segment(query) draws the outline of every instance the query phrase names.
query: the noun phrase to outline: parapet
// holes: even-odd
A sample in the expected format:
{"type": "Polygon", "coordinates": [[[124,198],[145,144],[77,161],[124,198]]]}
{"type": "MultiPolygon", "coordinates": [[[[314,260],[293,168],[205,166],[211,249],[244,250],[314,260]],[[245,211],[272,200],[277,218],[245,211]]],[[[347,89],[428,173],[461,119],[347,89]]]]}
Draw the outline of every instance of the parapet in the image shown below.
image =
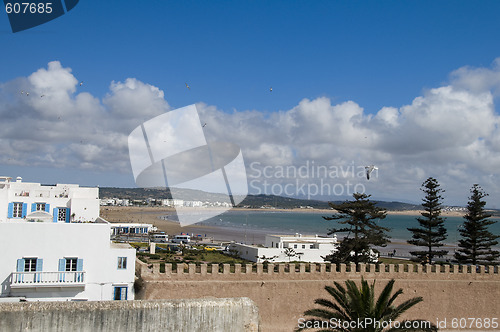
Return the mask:
{"type": "Polygon", "coordinates": [[[215,279],[224,280],[251,280],[264,279],[305,280],[347,278],[358,279],[362,277],[369,279],[379,278],[384,279],[412,279],[417,278],[422,279],[479,280],[483,279],[487,280],[500,279],[499,266],[434,265],[398,264],[337,264],[316,263],[262,264],[196,264],[176,263],[178,264],[162,263],[146,264],[138,260],[138,266],[142,277],[146,279],[195,280],[215,279]]]}
{"type": "Polygon", "coordinates": [[[125,331],[129,332],[150,331],[218,331],[255,332],[259,331],[259,312],[253,301],[248,298],[206,298],[201,299],[126,301],[74,302],[35,302],[13,303],[0,303],[0,331],[6,332],[23,331],[44,331],[63,332],[70,331],[93,332],[108,332],[125,331]]]}

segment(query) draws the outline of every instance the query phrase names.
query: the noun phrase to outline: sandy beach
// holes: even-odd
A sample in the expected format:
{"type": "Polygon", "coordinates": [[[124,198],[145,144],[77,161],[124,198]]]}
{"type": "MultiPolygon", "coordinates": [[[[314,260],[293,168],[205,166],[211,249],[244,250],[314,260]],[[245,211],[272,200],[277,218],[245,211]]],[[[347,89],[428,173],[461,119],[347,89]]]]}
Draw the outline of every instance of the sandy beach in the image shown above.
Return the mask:
{"type": "MultiPolygon", "coordinates": [[[[159,217],[175,213],[174,208],[158,207],[127,207],[105,206],[101,208],[101,216],[110,222],[129,223],[142,223],[151,224],[170,235],[184,233],[188,233],[194,235],[199,235],[211,242],[230,242],[232,241],[249,244],[263,244],[265,241],[265,235],[269,233],[265,230],[249,229],[240,229],[224,227],[195,224],[191,226],[181,227],[179,223],[175,221],[160,219],[159,217]]],[[[393,242],[382,248],[377,248],[385,257],[395,251],[395,257],[404,258],[409,258],[409,252],[418,248],[410,245],[405,242],[393,242]]],[[[331,214],[333,210],[305,209],[239,209],[237,210],[268,211],[283,211],[301,213],[325,213],[325,215],[331,214]]],[[[402,215],[419,216],[421,211],[414,210],[410,211],[390,211],[389,214],[402,215]]],[[[462,216],[464,213],[454,212],[443,213],[443,216],[462,216]]],[[[442,249],[447,249],[452,254],[455,247],[451,246],[446,246],[442,249]]]]}

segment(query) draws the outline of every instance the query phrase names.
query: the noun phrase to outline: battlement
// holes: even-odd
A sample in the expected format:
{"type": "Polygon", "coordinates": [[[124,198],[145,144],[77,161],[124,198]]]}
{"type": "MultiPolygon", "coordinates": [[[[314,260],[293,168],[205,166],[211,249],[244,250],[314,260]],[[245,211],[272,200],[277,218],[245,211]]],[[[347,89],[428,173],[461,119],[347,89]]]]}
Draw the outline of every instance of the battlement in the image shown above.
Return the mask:
{"type": "MultiPolygon", "coordinates": [[[[175,264],[161,263],[147,264],[138,260],[136,265],[137,273],[141,278],[144,286],[137,297],[145,299],[179,298],[226,297],[250,297],[256,304],[261,314],[262,324],[262,331],[290,331],[297,327],[298,318],[304,317],[304,311],[312,308],[316,299],[326,297],[324,287],[335,281],[343,284],[348,279],[358,281],[362,278],[370,281],[377,280],[377,290],[390,279],[396,279],[395,288],[404,290],[400,302],[420,295],[424,300],[424,304],[412,309],[403,319],[428,319],[435,323],[446,320],[450,322],[458,317],[473,317],[486,318],[497,317],[500,309],[500,299],[497,294],[500,283],[499,266],[422,265],[410,264],[357,264],[312,264],[306,263],[290,264],[191,264],[179,263],[175,264]]],[[[442,331],[452,331],[443,327],[442,331]]]]}
{"type": "Polygon", "coordinates": [[[150,279],[201,280],[211,279],[222,280],[242,280],[273,279],[298,280],[305,279],[309,280],[339,278],[353,278],[357,279],[363,277],[369,279],[377,278],[386,279],[412,279],[416,278],[423,279],[476,280],[487,279],[487,280],[500,279],[499,266],[433,265],[395,264],[344,264],[309,263],[289,264],[282,263],[278,264],[224,264],[193,264],[179,263],[174,265],[170,263],[161,263],[147,264],[140,262],[138,271],[143,278],[150,279]]]}

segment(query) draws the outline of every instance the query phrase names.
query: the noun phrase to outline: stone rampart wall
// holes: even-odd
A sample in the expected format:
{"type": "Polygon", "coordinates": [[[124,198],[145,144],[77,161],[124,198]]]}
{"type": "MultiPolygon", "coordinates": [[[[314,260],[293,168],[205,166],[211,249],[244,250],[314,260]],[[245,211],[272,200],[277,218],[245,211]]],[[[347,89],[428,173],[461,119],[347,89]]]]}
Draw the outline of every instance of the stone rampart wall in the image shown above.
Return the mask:
{"type": "MultiPolygon", "coordinates": [[[[323,286],[332,285],[334,280],[343,284],[346,279],[357,280],[363,278],[370,281],[376,280],[376,290],[381,290],[388,280],[396,279],[395,289],[403,288],[403,295],[397,298],[400,302],[416,296],[422,296],[424,301],[407,312],[403,318],[429,320],[440,325],[442,331],[453,331],[452,323],[460,318],[500,319],[500,275],[497,267],[446,266],[398,265],[356,265],[312,264],[251,264],[241,265],[217,264],[211,265],[179,264],[173,269],[171,264],[156,264],[148,265],[140,262],[138,268],[145,287],[139,296],[146,299],[175,298],[200,298],[208,296],[223,297],[250,297],[257,305],[261,315],[262,331],[292,331],[297,325],[304,311],[315,307],[314,300],[318,298],[330,298],[323,286]]],[[[476,324],[466,330],[488,331],[484,327],[480,328],[476,324]]]]}

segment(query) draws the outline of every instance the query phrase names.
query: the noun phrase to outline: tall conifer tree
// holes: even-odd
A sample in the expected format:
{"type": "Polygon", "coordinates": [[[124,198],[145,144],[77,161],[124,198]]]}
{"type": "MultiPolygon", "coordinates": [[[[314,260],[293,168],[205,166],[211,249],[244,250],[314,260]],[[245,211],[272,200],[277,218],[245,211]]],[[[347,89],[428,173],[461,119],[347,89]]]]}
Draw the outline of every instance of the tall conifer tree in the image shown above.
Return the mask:
{"type": "Polygon", "coordinates": [[[371,262],[373,258],[371,254],[371,246],[385,246],[390,241],[386,233],[390,229],[379,225],[375,221],[386,218],[386,210],[375,206],[375,203],[369,200],[370,195],[358,193],[353,193],[354,201],[346,201],[340,204],[329,203],[330,206],[339,212],[331,217],[322,217],[326,220],[338,220],[339,223],[348,227],[329,229],[329,235],[337,233],[348,232],[348,235],[343,239],[335,253],[324,258],[336,263],[355,262],[353,263],[371,262]]]}
{"type": "Polygon", "coordinates": [[[417,218],[420,228],[407,228],[412,234],[412,239],[407,241],[410,244],[427,248],[426,250],[416,251],[411,251],[410,253],[415,261],[432,264],[435,257],[442,257],[449,252],[445,250],[437,250],[435,249],[444,245],[440,243],[446,239],[446,230],[444,227],[444,218],[440,217],[442,209],[441,201],[443,197],[439,194],[445,191],[440,188],[438,181],[430,176],[422,185],[421,189],[425,194],[422,205],[425,211],[421,213],[422,217],[417,218]]]}
{"type": "Polygon", "coordinates": [[[499,251],[493,250],[490,247],[497,245],[499,236],[494,235],[487,229],[489,225],[496,223],[496,221],[490,220],[491,214],[487,213],[484,209],[486,203],[482,198],[488,196],[479,185],[474,184],[470,191],[471,193],[467,207],[467,213],[464,217],[465,221],[462,228],[459,231],[462,239],[458,241],[459,250],[455,253],[455,257],[460,264],[489,264],[487,265],[497,264],[500,256],[499,251]]]}

